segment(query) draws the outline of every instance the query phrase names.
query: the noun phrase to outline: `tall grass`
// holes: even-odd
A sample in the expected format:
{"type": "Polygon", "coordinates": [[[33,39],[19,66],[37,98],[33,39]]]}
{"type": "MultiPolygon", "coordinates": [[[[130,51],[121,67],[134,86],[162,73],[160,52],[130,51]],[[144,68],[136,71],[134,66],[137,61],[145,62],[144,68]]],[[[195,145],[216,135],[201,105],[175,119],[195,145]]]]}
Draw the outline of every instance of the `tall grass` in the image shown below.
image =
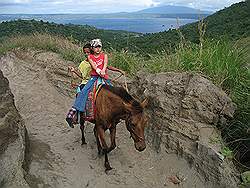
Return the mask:
{"type": "Polygon", "coordinates": [[[53,36],[49,34],[43,34],[35,33],[30,35],[24,36],[18,36],[10,38],[3,40],[0,44],[0,55],[1,55],[13,49],[32,49],[39,50],[50,51],[61,54],[63,58],[70,61],[79,62],[82,60],[82,55],[83,57],[82,51],[80,45],[75,44],[71,41],[62,37],[58,36],[53,36]]]}
{"type": "Polygon", "coordinates": [[[120,69],[125,71],[127,74],[132,75],[133,75],[143,66],[144,60],[140,55],[136,54],[127,53],[123,52],[119,52],[114,50],[111,51],[109,55],[109,64],[110,64],[120,69]]]}
{"type": "Polygon", "coordinates": [[[245,64],[243,60],[243,56],[242,52],[228,41],[227,40],[219,41],[205,40],[203,44],[203,49],[201,54],[199,45],[193,44],[189,44],[184,47],[177,50],[177,56],[179,64],[179,68],[184,71],[190,71],[199,72],[205,75],[211,79],[215,84],[221,87],[228,92],[232,92],[237,86],[242,84],[246,84],[247,74],[247,70],[245,64]]]}

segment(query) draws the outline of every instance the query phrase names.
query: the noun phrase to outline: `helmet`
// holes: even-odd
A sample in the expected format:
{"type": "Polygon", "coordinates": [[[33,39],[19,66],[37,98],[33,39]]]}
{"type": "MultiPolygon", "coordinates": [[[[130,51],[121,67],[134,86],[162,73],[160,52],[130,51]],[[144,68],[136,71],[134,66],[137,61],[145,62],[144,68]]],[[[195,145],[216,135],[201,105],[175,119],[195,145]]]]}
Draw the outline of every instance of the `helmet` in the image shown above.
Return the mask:
{"type": "Polygon", "coordinates": [[[102,44],[101,39],[94,39],[90,41],[91,47],[95,47],[99,46],[102,47],[102,44]]]}

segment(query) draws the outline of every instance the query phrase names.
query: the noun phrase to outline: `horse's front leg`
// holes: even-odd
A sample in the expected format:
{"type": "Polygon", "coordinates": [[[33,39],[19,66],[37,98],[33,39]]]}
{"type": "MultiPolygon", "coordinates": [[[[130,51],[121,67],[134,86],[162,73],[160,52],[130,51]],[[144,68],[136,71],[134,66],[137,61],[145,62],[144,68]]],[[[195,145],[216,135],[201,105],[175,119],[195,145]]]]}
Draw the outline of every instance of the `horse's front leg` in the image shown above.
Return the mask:
{"type": "Polygon", "coordinates": [[[82,142],[81,145],[87,144],[85,140],[84,131],[85,126],[84,125],[85,121],[82,116],[81,114],[80,117],[80,127],[82,135],[82,140],[81,138],[82,142]]]}
{"type": "Polygon", "coordinates": [[[100,144],[105,156],[105,164],[104,162],[105,170],[106,172],[112,169],[109,162],[107,154],[108,154],[108,147],[105,140],[105,136],[104,129],[100,127],[97,127],[97,134],[100,144]]]}
{"type": "Polygon", "coordinates": [[[115,139],[116,133],[116,126],[112,126],[109,130],[110,130],[110,140],[111,144],[110,147],[109,147],[107,152],[109,153],[110,152],[114,149],[115,149],[116,145],[115,139]]]}

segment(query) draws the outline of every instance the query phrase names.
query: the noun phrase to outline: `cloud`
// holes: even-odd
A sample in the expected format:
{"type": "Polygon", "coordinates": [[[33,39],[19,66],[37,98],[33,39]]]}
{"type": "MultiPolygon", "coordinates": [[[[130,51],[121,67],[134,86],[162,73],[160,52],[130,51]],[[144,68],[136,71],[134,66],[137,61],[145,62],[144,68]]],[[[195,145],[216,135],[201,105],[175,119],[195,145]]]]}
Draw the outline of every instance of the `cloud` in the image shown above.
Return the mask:
{"type": "Polygon", "coordinates": [[[1,3],[2,4],[26,4],[32,2],[32,0],[1,0],[0,4],[1,3]]]}
{"type": "Polygon", "coordinates": [[[125,0],[121,1],[115,0],[69,0],[0,0],[0,12],[3,13],[100,13],[123,12],[131,12],[151,7],[163,5],[177,5],[186,6],[198,9],[207,10],[218,10],[237,2],[241,2],[238,0],[185,0],[125,0]]]}

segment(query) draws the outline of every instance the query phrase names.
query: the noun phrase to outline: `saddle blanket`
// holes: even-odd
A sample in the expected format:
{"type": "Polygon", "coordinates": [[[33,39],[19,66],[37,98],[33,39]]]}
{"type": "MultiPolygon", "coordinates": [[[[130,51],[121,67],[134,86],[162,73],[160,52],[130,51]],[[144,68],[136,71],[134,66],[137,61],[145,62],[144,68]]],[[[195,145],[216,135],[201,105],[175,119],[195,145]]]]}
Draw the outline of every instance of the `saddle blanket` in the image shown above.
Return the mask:
{"type": "Polygon", "coordinates": [[[103,85],[110,85],[112,84],[108,81],[100,77],[94,82],[94,83],[92,88],[90,90],[88,94],[88,97],[86,103],[85,110],[81,115],[84,119],[86,121],[91,121],[95,119],[95,115],[96,111],[95,102],[98,94],[100,90],[103,85]]]}

